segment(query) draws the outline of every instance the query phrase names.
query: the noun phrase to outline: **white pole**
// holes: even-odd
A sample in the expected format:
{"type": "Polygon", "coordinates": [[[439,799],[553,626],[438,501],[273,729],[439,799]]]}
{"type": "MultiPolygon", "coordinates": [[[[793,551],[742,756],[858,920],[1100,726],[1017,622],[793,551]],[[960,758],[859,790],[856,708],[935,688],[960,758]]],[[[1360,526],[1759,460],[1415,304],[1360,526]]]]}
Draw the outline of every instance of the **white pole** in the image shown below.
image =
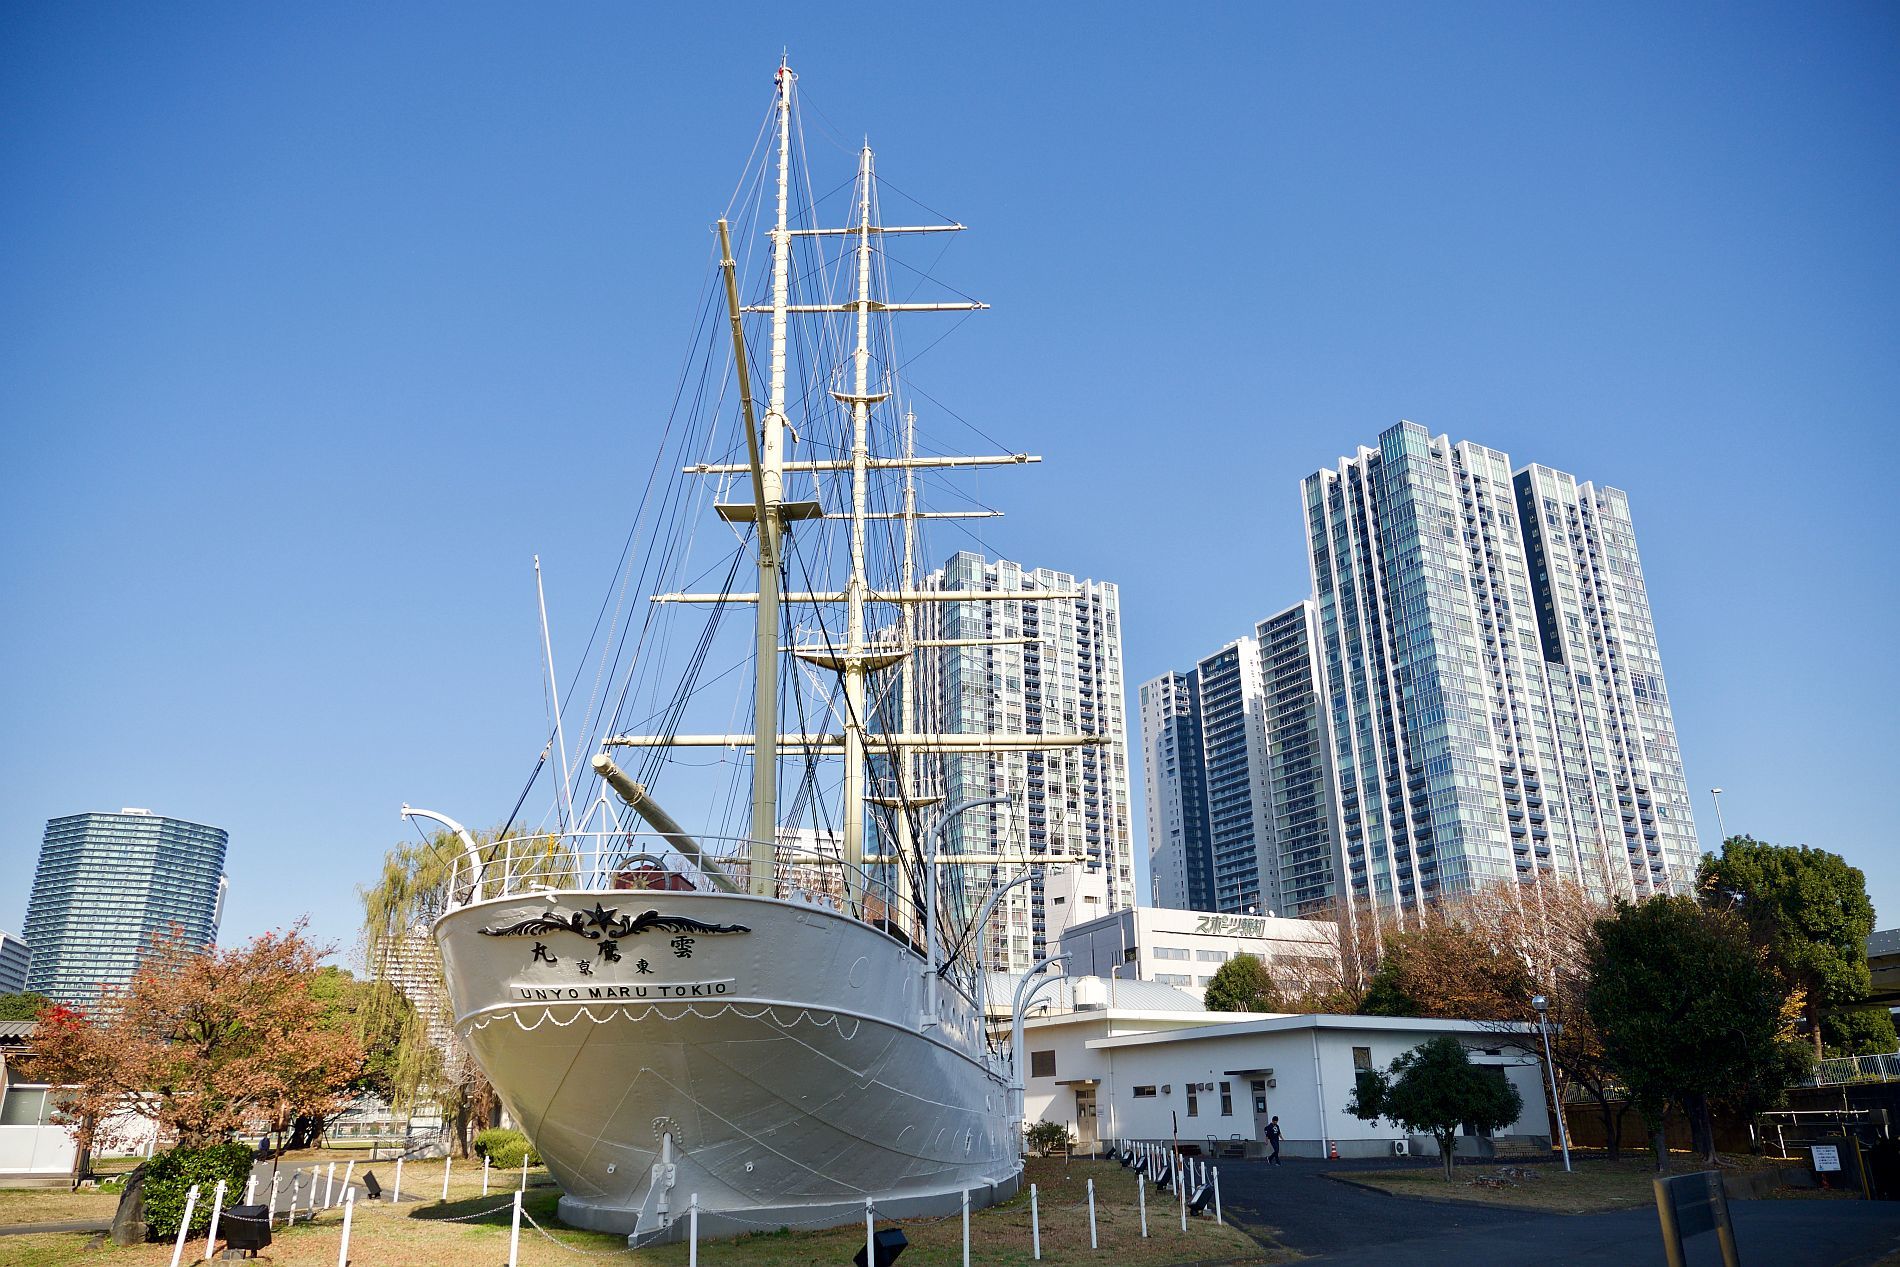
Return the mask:
{"type": "Polygon", "coordinates": [[[538,555],[533,557],[540,621],[551,702],[555,717],[556,741],[560,751],[560,764],[562,780],[562,794],[566,812],[565,829],[572,830],[579,826],[574,820],[570,773],[562,723],[560,698],[551,649],[545,603],[544,589],[538,555]]]}
{"type": "Polygon", "coordinates": [[[267,1216],[267,1227],[274,1227],[275,1208],[278,1203],[278,1199],[280,1180],[280,1175],[273,1171],[267,1216]]]}
{"type": "Polygon", "coordinates": [[[301,1172],[293,1172],[287,1221],[286,1226],[294,1226],[295,1214],[297,1204],[299,1183],[301,1176],[301,1172]]]}
{"type": "Polygon", "coordinates": [[[335,1207],[335,1192],[334,1188],[335,1174],[334,1160],[328,1166],[326,1177],[324,1195],[324,1207],[327,1210],[335,1207]]]}
{"type": "Polygon", "coordinates": [[[483,1162],[482,1187],[482,1196],[489,1195],[490,1165],[491,1159],[484,1153],[483,1162]]]}
{"type": "Polygon", "coordinates": [[[248,1178],[246,1187],[245,1200],[246,1205],[254,1204],[254,1196],[257,1183],[257,1177],[254,1171],[248,1178]]]}
{"type": "Polygon", "coordinates": [[[690,1194],[689,1203],[689,1267],[698,1267],[697,1239],[698,1235],[698,1192],[690,1194]]]}
{"type": "Polygon", "coordinates": [[[1212,1170],[1213,1198],[1217,1224],[1224,1224],[1224,1219],[1222,1213],[1218,1166],[1212,1170]]]}
{"type": "Polygon", "coordinates": [[[179,1267],[184,1243],[187,1237],[199,1190],[197,1185],[192,1185],[188,1191],[186,1205],[179,1229],[171,1262],[171,1267],[179,1267]]]}
{"type": "Polygon", "coordinates": [[[867,1197],[865,1204],[866,1267],[878,1267],[875,1251],[874,1230],[874,1209],[873,1200],[867,1197]]]}
{"type": "Polygon", "coordinates": [[[1041,1260],[1039,1213],[1037,1184],[1032,1183],[1030,1191],[1031,1199],[1033,1256],[1035,1260],[1041,1260]]]}
{"type": "Polygon", "coordinates": [[[204,1257],[208,1261],[213,1258],[226,1183],[225,1179],[219,1179],[214,1189],[214,1198],[204,1257]]]}
{"type": "Polygon", "coordinates": [[[354,1206],[354,1192],[346,1188],[343,1200],[343,1224],[337,1262],[337,1267],[347,1267],[354,1206]]]}
{"type": "Polygon", "coordinates": [[[444,1159],[445,1163],[441,1197],[441,1201],[447,1201],[452,1161],[452,1156],[446,1152],[444,1159]]]}
{"type": "Polygon", "coordinates": [[[339,1202],[348,1201],[348,1195],[353,1176],[354,1158],[346,1164],[346,1171],[338,1198],[339,1202]]]}
{"type": "Polygon", "coordinates": [[[1176,1187],[1179,1200],[1180,1216],[1180,1225],[1182,1233],[1187,1230],[1187,1197],[1186,1190],[1187,1184],[1177,1164],[1176,1175],[1176,1187]]]}
{"type": "Polygon", "coordinates": [[[1087,1182],[1087,1194],[1091,1249],[1098,1249],[1095,1195],[1093,1180],[1091,1177],[1087,1182]]]}
{"type": "Polygon", "coordinates": [[[529,1153],[524,1151],[522,1162],[520,1180],[520,1189],[525,1192],[526,1179],[528,1174],[529,1158],[529,1153]]]}
{"type": "Polygon", "coordinates": [[[518,1267],[518,1256],[522,1210],[522,1194],[519,1190],[514,1196],[513,1205],[511,1234],[508,1267],[518,1267]]]}
{"type": "MultiPolygon", "coordinates": [[[[1546,1059],[1546,1066],[1552,1093],[1552,1104],[1558,1125],[1565,1170],[1570,1173],[1572,1168],[1564,1106],[1558,1092],[1551,1052],[1546,1012],[1540,1011],[1538,1015],[1539,1028],[1542,1035],[1546,1059]]],[[[1540,995],[1538,1002],[1543,1001],[1540,995]]]]}
{"type": "Polygon", "coordinates": [[[395,1176],[391,1199],[391,1203],[394,1204],[399,1201],[400,1197],[404,1159],[399,1156],[396,1162],[395,1176]]]}
{"type": "Polygon", "coordinates": [[[970,1194],[967,1188],[962,1191],[962,1267],[970,1267],[970,1194]]]}
{"type": "Polygon", "coordinates": [[[1149,1235],[1146,1211],[1145,1194],[1146,1181],[1144,1176],[1138,1175],[1138,1200],[1140,1215],[1141,1236],[1146,1239],[1149,1235]]]}

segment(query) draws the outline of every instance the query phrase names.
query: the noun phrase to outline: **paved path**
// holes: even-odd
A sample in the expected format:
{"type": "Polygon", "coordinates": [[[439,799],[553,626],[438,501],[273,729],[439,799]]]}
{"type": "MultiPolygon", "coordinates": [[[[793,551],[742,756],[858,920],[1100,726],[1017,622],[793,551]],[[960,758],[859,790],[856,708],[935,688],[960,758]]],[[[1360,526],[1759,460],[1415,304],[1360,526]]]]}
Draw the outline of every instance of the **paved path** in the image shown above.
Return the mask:
{"type": "MultiPolygon", "coordinates": [[[[1522,1267],[1526,1264],[1604,1267],[1664,1267],[1656,1213],[1646,1208],[1590,1214],[1554,1214],[1394,1196],[1326,1178],[1325,1172],[1393,1168],[1389,1160],[1321,1162],[1289,1160],[1277,1168],[1258,1162],[1221,1164],[1225,1210],[1241,1225],[1270,1230],[1278,1239],[1330,1267],[1522,1267]]],[[[1823,1200],[1758,1200],[1731,1202],[1740,1259],[1751,1267],[1864,1267],[1900,1247],[1900,1203],[1823,1200]]],[[[1713,1235],[1690,1241],[1690,1264],[1720,1263],[1713,1235]]]]}

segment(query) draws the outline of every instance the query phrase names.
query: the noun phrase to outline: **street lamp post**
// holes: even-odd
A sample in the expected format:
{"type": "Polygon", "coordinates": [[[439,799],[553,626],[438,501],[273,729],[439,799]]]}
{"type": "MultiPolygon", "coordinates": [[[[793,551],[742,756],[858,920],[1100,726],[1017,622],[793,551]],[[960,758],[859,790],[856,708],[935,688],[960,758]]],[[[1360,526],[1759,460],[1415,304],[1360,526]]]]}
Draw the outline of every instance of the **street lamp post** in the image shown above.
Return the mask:
{"type": "Polygon", "coordinates": [[[1722,844],[1726,843],[1728,837],[1720,805],[1720,797],[1725,789],[1718,787],[1710,788],[1711,794],[1718,820],[1718,828],[1721,834],[1722,844]]]}
{"type": "Polygon", "coordinates": [[[1566,1173],[1572,1172],[1572,1167],[1564,1108],[1557,1086],[1550,1047],[1547,1017],[1549,1002],[1546,996],[1540,994],[1533,997],[1532,1004],[1536,1012],[1546,1060],[1546,1067],[1551,1089],[1553,1107],[1557,1122],[1566,1173]]]}
{"type": "Polygon", "coordinates": [[[1044,970],[1069,959],[1070,955],[1065,953],[1046,958],[1034,965],[1017,985],[1011,1014],[1014,1116],[1017,1129],[1021,1130],[1026,1110],[1026,1072],[1024,1068],[1024,1023],[1026,1010],[1041,990],[1060,981],[1063,973],[1036,979],[1044,970]]]}

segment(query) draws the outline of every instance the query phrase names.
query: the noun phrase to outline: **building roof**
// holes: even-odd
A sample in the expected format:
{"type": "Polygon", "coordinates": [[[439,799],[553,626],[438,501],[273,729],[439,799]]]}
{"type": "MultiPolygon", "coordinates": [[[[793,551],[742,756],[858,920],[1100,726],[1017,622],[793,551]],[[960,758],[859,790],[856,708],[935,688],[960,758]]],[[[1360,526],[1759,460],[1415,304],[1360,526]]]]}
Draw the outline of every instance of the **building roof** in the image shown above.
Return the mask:
{"type": "Polygon", "coordinates": [[[21,1042],[31,1039],[37,1033],[37,1022],[29,1020],[23,1021],[0,1021],[0,1042],[21,1042]]]}
{"type": "Polygon", "coordinates": [[[1090,1048],[1133,1046],[1211,1038],[1325,1029],[1367,1031],[1422,1031],[1461,1034],[1520,1034],[1536,1032],[1534,1024],[1511,1021],[1474,1021],[1400,1017],[1318,1014],[1260,1016],[1256,1014],[1233,1014],[1235,1019],[1199,1026],[1108,1037],[1088,1042],[1090,1048]]]}
{"type": "MultiPolygon", "coordinates": [[[[1040,1016],[1075,1011],[1077,986],[1083,982],[1084,1011],[1099,1011],[1110,1004],[1117,1011],[1135,1010],[1176,1013],[1205,1011],[1202,994],[1171,985],[1148,981],[1110,979],[1097,976],[1061,977],[1039,991],[1029,1015],[1040,1016]]],[[[991,973],[989,983],[990,1010],[1007,1014],[1023,976],[1019,974],[991,973]]]]}

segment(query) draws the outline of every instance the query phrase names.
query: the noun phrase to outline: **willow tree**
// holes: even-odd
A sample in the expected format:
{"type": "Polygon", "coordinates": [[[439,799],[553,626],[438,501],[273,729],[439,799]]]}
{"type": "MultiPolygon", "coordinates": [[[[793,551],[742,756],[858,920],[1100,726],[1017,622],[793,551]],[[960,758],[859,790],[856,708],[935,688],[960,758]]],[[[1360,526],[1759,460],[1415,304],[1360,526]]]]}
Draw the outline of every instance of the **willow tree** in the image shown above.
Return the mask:
{"type": "Polygon", "coordinates": [[[576,883],[576,860],[556,836],[484,832],[473,835],[480,866],[470,863],[463,840],[447,831],[387,851],[378,881],[363,889],[365,958],[372,975],[401,981],[414,989],[405,1008],[395,1003],[395,992],[380,992],[369,999],[358,1020],[367,1029],[396,1034],[385,1067],[393,1107],[409,1109],[426,1104],[437,1109],[453,1127],[461,1154],[469,1156],[471,1130],[494,1125],[500,1101],[455,1028],[438,949],[430,926],[452,903],[498,894],[508,879],[558,886],[576,883]]]}

